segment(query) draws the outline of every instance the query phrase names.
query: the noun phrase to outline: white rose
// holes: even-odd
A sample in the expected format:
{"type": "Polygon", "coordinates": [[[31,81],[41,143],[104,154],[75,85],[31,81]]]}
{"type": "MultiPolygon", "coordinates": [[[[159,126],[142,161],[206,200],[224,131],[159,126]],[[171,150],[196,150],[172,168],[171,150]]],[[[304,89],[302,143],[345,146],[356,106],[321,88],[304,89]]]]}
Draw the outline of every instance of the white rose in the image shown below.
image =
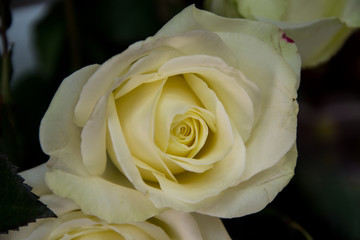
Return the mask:
{"type": "Polygon", "coordinates": [[[9,234],[0,235],[0,240],[55,240],[59,239],[74,240],[92,240],[97,239],[112,240],[119,239],[123,240],[132,239],[141,240],[139,239],[168,240],[174,239],[181,240],[209,240],[230,239],[230,238],[220,219],[203,215],[186,213],[173,210],[166,211],[159,215],[141,222],[132,222],[121,224],[112,224],[93,216],[85,214],[81,211],[77,205],[70,200],[62,198],[52,194],[46,187],[43,179],[46,168],[44,164],[33,169],[23,172],[22,174],[28,184],[34,187],[33,191],[40,196],[40,200],[50,208],[59,218],[51,218],[39,219],[35,222],[23,227],[19,227],[19,231],[9,231],[9,234]]]}
{"type": "Polygon", "coordinates": [[[77,71],[63,81],[41,123],[40,138],[43,150],[51,157],[48,165],[52,170],[46,174],[47,185],[55,194],[75,201],[86,214],[90,214],[114,223],[144,220],[169,208],[188,212],[192,211],[220,217],[237,217],[258,211],[265,207],[289,181],[293,175],[297,156],[296,147],[296,134],[298,106],[296,100],[299,81],[300,61],[295,45],[284,39],[283,32],[273,25],[240,19],[227,19],[189,6],[175,17],[154,36],[132,45],[125,51],[102,64],[89,66],[77,71]]]}
{"type": "Polygon", "coordinates": [[[242,17],[275,24],[285,31],[288,36],[295,41],[300,53],[304,67],[312,67],[322,63],[330,59],[341,47],[345,41],[356,29],[360,27],[360,0],[206,0],[207,9],[221,15],[231,17],[242,17]]]}

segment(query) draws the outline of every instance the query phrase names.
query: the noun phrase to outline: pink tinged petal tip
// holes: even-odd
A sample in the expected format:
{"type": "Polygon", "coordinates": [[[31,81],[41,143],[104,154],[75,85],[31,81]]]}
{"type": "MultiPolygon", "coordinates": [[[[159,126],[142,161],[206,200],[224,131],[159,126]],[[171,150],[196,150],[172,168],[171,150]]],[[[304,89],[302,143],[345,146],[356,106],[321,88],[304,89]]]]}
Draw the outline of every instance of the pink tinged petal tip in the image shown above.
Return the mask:
{"type": "Polygon", "coordinates": [[[282,39],[284,39],[288,42],[290,43],[294,43],[295,41],[289,37],[284,33],[282,35],[282,39]]]}

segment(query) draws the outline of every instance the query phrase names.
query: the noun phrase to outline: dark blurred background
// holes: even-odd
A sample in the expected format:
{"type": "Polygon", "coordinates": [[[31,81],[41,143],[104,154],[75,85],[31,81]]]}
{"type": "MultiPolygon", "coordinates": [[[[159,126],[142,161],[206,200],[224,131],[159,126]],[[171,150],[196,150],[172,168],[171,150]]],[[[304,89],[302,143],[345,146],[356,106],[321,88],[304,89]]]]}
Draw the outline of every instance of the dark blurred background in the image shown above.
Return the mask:
{"type": "MultiPolygon", "coordinates": [[[[342,49],[330,61],[315,68],[302,70],[298,101],[300,106],[298,129],[298,149],[299,155],[295,176],[287,187],[262,212],[235,219],[223,221],[233,239],[360,239],[360,32],[356,31],[346,42],[342,49]]],[[[202,8],[202,1],[176,0],[148,0],[126,1],[111,0],[93,1],[73,1],[69,0],[55,1],[14,0],[11,4],[13,12],[13,24],[9,31],[9,41],[14,43],[13,65],[14,70],[11,85],[16,135],[1,133],[9,140],[1,142],[1,148],[18,167],[20,171],[33,167],[47,160],[47,156],[42,153],[38,139],[38,129],[41,119],[62,79],[83,66],[95,63],[102,63],[134,42],[152,35],[174,15],[190,4],[195,3],[197,7],[202,8]]]]}

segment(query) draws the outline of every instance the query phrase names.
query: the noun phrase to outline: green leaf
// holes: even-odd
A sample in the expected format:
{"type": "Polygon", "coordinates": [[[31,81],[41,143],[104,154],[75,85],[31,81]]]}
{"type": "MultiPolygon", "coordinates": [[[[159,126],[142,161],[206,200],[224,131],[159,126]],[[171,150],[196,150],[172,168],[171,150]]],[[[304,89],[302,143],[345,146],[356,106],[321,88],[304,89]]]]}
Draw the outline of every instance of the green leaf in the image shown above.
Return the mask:
{"type": "Polygon", "coordinates": [[[24,179],[16,174],[16,167],[10,163],[5,155],[0,154],[0,182],[1,186],[0,191],[0,233],[5,233],[9,230],[14,230],[21,226],[27,225],[29,223],[34,221],[39,218],[56,217],[56,215],[42,203],[39,201],[37,196],[31,192],[31,187],[23,183],[24,179]]]}

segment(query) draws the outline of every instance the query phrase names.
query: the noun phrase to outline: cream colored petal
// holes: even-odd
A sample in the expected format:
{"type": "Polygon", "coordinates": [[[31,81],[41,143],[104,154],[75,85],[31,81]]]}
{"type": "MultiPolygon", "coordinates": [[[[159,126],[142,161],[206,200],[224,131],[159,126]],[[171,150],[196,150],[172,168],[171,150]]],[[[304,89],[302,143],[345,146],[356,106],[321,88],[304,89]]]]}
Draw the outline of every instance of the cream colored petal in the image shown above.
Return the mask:
{"type": "Polygon", "coordinates": [[[218,58],[200,55],[194,55],[196,56],[179,57],[166,62],[158,71],[170,75],[183,74],[189,86],[205,107],[207,109],[213,112],[215,111],[216,101],[221,101],[225,108],[227,113],[234,123],[241,135],[245,141],[249,136],[261,103],[261,94],[257,87],[243,76],[243,74],[237,70],[226,65],[222,60],[218,58]]]}
{"type": "MultiPolygon", "coordinates": [[[[79,101],[76,106],[75,111],[75,121],[79,126],[83,127],[89,118],[99,98],[104,95],[114,86],[119,84],[127,78],[122,78],[127,72],[131,68],[131,64],[137,60],[147,55],[156,48],[167,46],[176,49],[181,55],[204,53],[216,56],[220,56],[224,59],[231,65],[236,65],[236,61],[232,56],[230,51],[226,50],[218,37],[214,34],[210,32],[202,32],[201,34],[187,33],[181,36],[171,37],[160,39],[149,38],[143,42],[139,42],[132,45],[125,51],[120,54],[115,56],[104,63],[94,75],[89,80],[82,90],[79,101]],[[200,42],[203,44],[199,44],[193,44],[200,42]]],[[[130,77],[136,73],[140,69],[136,66],[133,73],[126,75],[130,77]]],[[[153,67],[148,68],[152,69],[153,67]]]]}
{"type": "Polygon", "coordinates": [[[97,218],[85,216],[82,212],[78,211],[73,211],[61,216],[57,219],[55,221],[57,224],[52,228],[50,233],[48,239],[60,239],[67,240],[76,239],[76,237],[89,233],[98,232],[99,230],[96,225],[99,223],[95,220],[97,218]]]}
{"type": "MultiPolygon", "coordinates": [[[[300,23],[306,23],[317,20],[325,18],[334,17],[340,16],[345,6],[347,0],[318,0],[314,1],[310,0],[288,0],[288,5],[285,13],[281,20],[284,22],[295,24],[300,23]]],[[[266,18],[259,14],[258,17],[263,19],[266,18]]],[[[267,18],[272,19],[274,18],[267,18]]]]}
{"type": "Polygon", "coordinates": [[[113,231],[111,235],[105,236],[107,235],[104,236],[103,232],[99,232],[97,235],[93,236],[88,236],[92,238],[85,238],[82,240],[96,240],[100,238],[103,239],[127,240],[137,239],[142,240],[150,240],[155,239],[140,228],[137,227],[132,224],[122,224],[120,225],[115,225],[109,226],[114,232],[113,231]],[[113,238],[116,236],[118,238],[113,238]]]}
{"type": "Polygon", "coordinates": [[[264,44],[259,40],[253,37],[246,35],[239,34],[236,43],[232,36],[226,35],[222,37],[226,43],[238,49],[236,52],[240,67],[245,76],[256,84],[262,93],[262,100],[261,113],[256,126],[252,131],[250,139],[246,142],[247,156],[247,162],[246,169],[242,177],[243,181],[244,180],[265,169],[270,167],[278,162],[291,147],[294,143],[296,139],[296,134],[298,105],[296,101],[297,95],[297,88],[299,80],[291,67],[282,58],[276,51],[264,44]],[[258,150],[261,145],[261,151],[258,150]]]}
{"type": "MultiPolygon", "coordinates": [[[[140,229],[144,232],[149,236],[151,236],[151,239],[162,240],[171,240],[166,231],[168,229],[164,229],[160,227],[162,226],[157,226],[157,224],[153,224],[149,222],[152,222],[148,220],[148,221],[133,223],[131,224],[133,225],[140,229]]],[[[131,240],[131,237],[130,238],[131,240]]]]}
{"type": "Polygon", "coordinates": [[[184,170],[191,171],[189,172],[201,173],[213,167],[213,166],[212,162],[215,162],[219,159],[206,159],[207,161],[199,161],[199,159],[196,159],[184,157],[180,157],[172,155],[167,154],[163,154],[162,158],[168,163],[168,162],[172,162],[181,168],[177,171],[173,171],[174,174],[184,172],[184,170]],[[212,160],[213,161],[211,161],[208,160],[212,160]]]}
{"type": "Polygon", "coordinates": [[[284,15],[286,11],[288,4],[289,0],[237,0],[237,8],[239,13],[246,18],[251,19],[257,19],[261,18],[270,19],[281,19],[284,15]]]}
{"type": "Polygon", "coordinates": [[[202,147],[199,153],[196,154],[193,159],[191,158],[186,158],[181,156],[167,155],[177,161],[180,165],[181,162],[194,163],[194,168],[197,165],[209,165],[217,162],[222,160],[233,146],[234,142],[233,129],[230,121],[223,107],[219,101],[217,101],[214,108],[216,113],[214,113],[216,121],[216,132],[208,134],[205,144],[202,147]],[[195,163],[196,160],[199,163],[195,163]]]}
{"type": "Polygon", "coordinates": [[[100,175],[105,171],[107,158],[106,149],[106,109],[108,98],[107,94],[106,96],[101,97],[89,119],[86,123],[82,130],[81,135],[81,153],[83,161],[87,171],[94,175],[100,175]]]}
{"type": "Polygon", "coordinates": [[[130,66],[132,62],[142,57],[145,53],[141,49],[141,41],[132,45],[126,50],[120,54],[116,55],[102,64],[100,68],[96,72],[87,82],[82,88],[79,100],[76,105],[74,114],[75,118],[74,119],[78,126],[83,127],[90,117],[92,113],[95,106],[100,98],[108,93],[116,82],[117,82],[117,78],[126,72],[130,66]]]}
{"type": "Polygon", "coordinates": [[[99,67],[98,65],[93,65],[82,68],[68,77],[64,79],[56,93],[48,109],[41,122],[40,129],[40,141],[43,151],[49,155],[55,151],[66,147],[73,137],[77,127],[73,122],[74,114],[74,109],[79,98],[82,87],[99,67]]]}
{"type": "Polygon", "coordinates": [[[297,154],[296,146],[294,144],[291,149],[276,165],[254,176],[249,180],[227,190],[215,200],[213,204],[199,210],[198,212],[208,215],[229,218],[242,216],[262,210],[266,205],[272,201],[275,197],[288,183],[294,174],[294,169],[296,164],[297,154]]]}
{"type": "Polygon", "coordinates": [[[165,78],[170,77],[166,82],[156,107],[154,127],[155,133],[155,141],[157,145],[161,150],[165,152],[168,147],[170,135],[170,128],[176,115],[182,115],[186,113],[189,109],[202,106],[200,101],[194,94],[187,84],[184,79],[181,75],[176,75],[162,74],[161,72],[157,73],[165,78]]]}
{"type": "Polygon", "coordinates": [[[57,195],[61,197],[68,198],[72,200],[81,207],[82,211],[86,214],[94,215],[111,223],[117,223],[119,224],[131,221],[142,221],[160,212],[141,192],[122,186],[118,184],[114,184],[98,177],[83,177],[64,172],[57,170],[55,170],[46,174],[46,182],[50,189],[57,195]]]}
{"type": "MultiPolygon", "coordinates": [[[[242,79],[242,76],[239,72],[237,78],[233,77],[221,72],[216,69],[201,69],[201,68],[192,70],[201,76],[199,77],[194,74],[186,75],[188,83],[206,106],[208,108],[214,108],[215,104],[209,104],[215,100],[215,99],[221,102],[225,109],[227,114],[236,127],[237,130],[245,142],[249,137],[256,120],[261,104],[261,94],[257,87],[242,79]]],[[[216,65],[221,65],[221,62],[216,65]]]]}
{"type": "Polygon", "coordinates": [[[89,175],[82,161],[82,157],[80,151],[80,147],[81,137],[80,139],[81,130],[73,121],[74,115],[73,111],[77,102],[82,88],[92,74],[98,69],[99,65],[93,65],[84,68],[71,75],[62,82],[51,103],[49,108],[41,122],[40,131],[40,141],[44,152],[50,155],[50,159],[47,164],[50,169],[53,168],[61,169],[83,175],[89,175]]]}
{"type": "Polygon", "coordinates": [[[204,3],[204,9],[206,9],[206,10],[214,13],[221,16],[232,17],[230,18],[240,17],[236,6],[234,1],[230,0],[205,0],[204,3]]]}
{"type": "MultiPolygon", "coordinates": [[[[141,177],[143,180],[154,181],[152,182],[157,182],[157,180],[155,176],[154,177],[154,173],[156,173],[165,177],[165,175],[147,164],[144,162],[140,160],[135,157],[133,157],[135,163],[137,168],[141,175],[141,177]]],[[[172,166],[172,173],[177,173],[175,172],[180,171],[180,173],[183,169],[178,168],[178,169],[172,166]]],[[[175,180],[176,182],[176,179],[175,180]]]]}
{"type": "Polygon", "coordinates": [[[116,100],[115,102],[120,123],[125,138],[131,152],[135,157],[161,172],[171,179],[174,179],[171,172],[161,159],[157,151],[157,147],[154,141],[154,122],[157,103],[161,94],[164,83],[164,81],[155,81],[157,82],[148,83],[141,85],[126,95],[116,100]]]}
{"type": "Polygon", "coordinates": [[[360,7],[360,1],[356,0],[347,0],[345,5],[344,10],[340,18],[343,21],[350,27],[360,27],[360,13],[359,15],[360,7]]]}
{"type": "Polygon", "coordinates": [[[135,164],[134,158],[131,153],[124,136],[123,131],[120,125],[119,118],[117,112],[113,95],[111,94],[109,98],[107,109],[107,149],[111,159],[114,164],[126,177],[138,190],[145,192],[146,188],[139,171],[135,164]]]}
{"type": "Polygon", "coordinates": [[[161,224],[159,223],[160,226],[168,230],[171,237],[171,239],[188,240],[199,240],[203,239],[199,230],[197,223],[191,214],[183,212],[172,210],[168,210],[155,217],[163,223],[161,224]]]}
{"type": "Polygon", "coordinates": [[[46,162],[42,164],[33,168],[19,173],[20,176],[24,178],[24,182],[31,187],[32,187],[32,192],[37,195],[40,196],[42,195],[51,193],[51,192],[46,185],[45,180],[45,172],[49,170],[46,165],[46,162]]]}
{"type": "Polygon", "coordinates": [[[40,197],[40,201],[45,204],[47,205],[47,207],[51,209],[58,217],[68,212],[79,209],[79,206],[72,201],[68,199],[62,198],[53,194],[48,194],[40,197]]]}
{"type": "Polygon", "coordinates": [[[192,215],[195,219],[200,230],[201,231],[202,239],[207,240],[220,240],[218,239],[225,240],[229,240],[231,239],[227,232],[227,231],[220,219],[218,218],[213,217],[200,214],[196,213],[192,213],[192,215]]]}
{"type": "MultiPolygon", "coordinates": [[[[163,26],[155,36],[160,36],[176,34],[199,29],[212,31],[218,34],[227,32],[228,33],[240,33],[254,37],[267,45],[271,48],[278,52],[278,54],[283,56],[285,61],[287,61],[293,69],[296,74],[299,75],[301,62],[297,53],[295,44],[286,42],[278,43],[285,40],[281,39],[282,33],[279,28],[272,24],[256,22],[243,19],[227,18],[221,17],[209,12],[197,9],[193,6],[189,6],[163,26]],[[282,55],[284,48],[286,54],[282,55]],[[287,49],[288,47],[291,51],[287,49]]],[[[240,53],[246,57],[247,55],[244,54],[236,47],[241,45],[240,43],[230,46],[225,42],[227,46],[224,49],[230,47],[230,53],[237,58],[240,53]]],[[[198,51],[193,54],[204,54],[212,56],[216,56],[224,60],[229,65],[238,68],[242,65],[232,65],[222,54],[214,55],[198,51]]],[[[218,50],[220,51],[224,51],[223,47],[218,50]]],[[[239,40],[238,36],[234,39],[239,40]]],[[[206,43],[207,39],[202,42],[206,43]]],[[[248,78],[247,74],[244,75],[248,78]]]]}
{"type": "Polygon", "coordinates": [[[161,44],[161,41],[152,42],[147,45],[145,43],[143,47],[144,56],[134,62],[129,70],[125,75],[120,78],[126,80],[120,84],[114,95],[116,99],[124,95],[137,87],[143,83],[156,81],[162,79],[157,73],[158,68],[165,62],[170,59],[182,54],[178,50],[171,47],[165,44],[161,44]]]}
{"type": "Polygon", "coordinates": [[[6,236],[9,238],[2,238],[0,237],[1,240],[9,239],[14,240],[24,239],[25,240],[32,240],[47,239],[51,232],[51,230],[59,223],[55,220],[57,219],[52,219],[52,221],[43,221],[46,219],[40,219],[34,223],[30,223],[29,226],[19,228],[19,231],[10,231],[8,235],[6,236]]]}
{"type": "MultiPolygon", "coordinates": [[[[237,184],[245,166],[246,150],[240,136],[236,134],[233,146],[231,150],[224,158],[217,162],[213,168],[201,174],[191,173],[185,173],[182,175],[177,176],[178,183],[175,183],[155,173],[160,185],[161,189],[168,195],[181,201],[192,204],[201,202],[203,200],[210,197],[215,196],[225,189],[232,185],[237,184]]],[[[158,199],[152,199],[155,205],[157,205],[156,200],[158,199]]],[[[170,205],[169,207],[174,207],[170,205]]]]}
{"type": "Polygon", "coordinates": [[[341,48],[345,41],[354,30],[345,26],[338,18],[327,18],[315,21],[297,25],[292,25],[284,24],[282,27],[289,37],[293,39],[298,47],[303,63],[303,67],[313,67],[326,61],[336,53],[341,48]]]}
{"type": "Polygon", "coordinates": [[[193,9],[190,6],[177,15],[165,25],[163,27],[154,37],[159,38],[157,42],[160,44],[166,44],[180,52],[181,56],[204,55],[216,57],[220,58],[230,66],[236,66],[237,63],[231,51],[221,40],[217,35],[217,34],[206,28],[200,25],[194,20],[192,16],[185,16],[193,9]],[[191,26],[183,26],[180,24],[188,24],[191,26]]]}

